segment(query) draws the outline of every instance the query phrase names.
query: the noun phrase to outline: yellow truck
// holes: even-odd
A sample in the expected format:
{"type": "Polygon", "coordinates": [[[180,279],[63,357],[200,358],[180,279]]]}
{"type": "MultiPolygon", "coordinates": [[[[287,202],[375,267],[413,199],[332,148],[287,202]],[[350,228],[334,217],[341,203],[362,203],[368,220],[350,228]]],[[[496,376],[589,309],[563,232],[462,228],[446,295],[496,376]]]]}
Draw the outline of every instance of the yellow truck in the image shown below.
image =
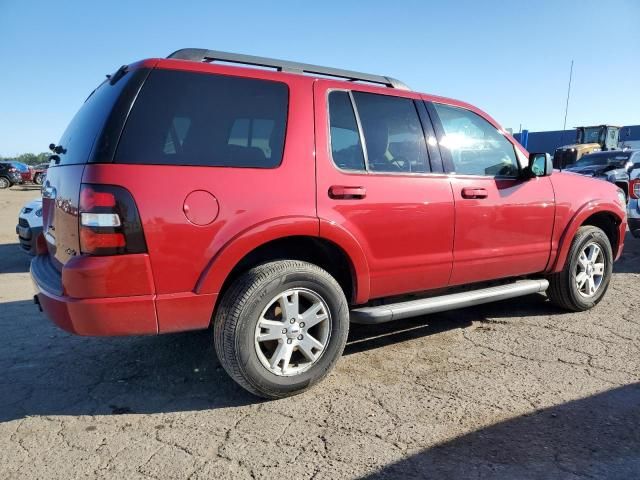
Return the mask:
{"type": "Polygon", "coordinates": [[[576,140],[574,144],[566,145],[560,147],[555,150],[553,162],[555,168],[562,169],[574,163],[584,155],[593,152],[618,149],[619,136],[621,127],[609,125],[576,127],[576,140]]]}

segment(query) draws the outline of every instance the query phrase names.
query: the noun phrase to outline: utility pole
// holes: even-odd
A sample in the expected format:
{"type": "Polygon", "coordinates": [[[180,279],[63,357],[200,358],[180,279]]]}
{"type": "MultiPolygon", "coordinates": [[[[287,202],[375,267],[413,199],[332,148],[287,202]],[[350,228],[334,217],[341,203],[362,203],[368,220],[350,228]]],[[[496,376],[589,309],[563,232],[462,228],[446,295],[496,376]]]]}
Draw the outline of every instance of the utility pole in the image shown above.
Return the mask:
{"type": "Polygon", "coordinates": [[[568,89],[565,108],[565,112],[563,130],[566,130],[567,117],[571,88],[572,78],[572,74],[574,61],[572,60],[571,62],[569,80],[568,89]]]}

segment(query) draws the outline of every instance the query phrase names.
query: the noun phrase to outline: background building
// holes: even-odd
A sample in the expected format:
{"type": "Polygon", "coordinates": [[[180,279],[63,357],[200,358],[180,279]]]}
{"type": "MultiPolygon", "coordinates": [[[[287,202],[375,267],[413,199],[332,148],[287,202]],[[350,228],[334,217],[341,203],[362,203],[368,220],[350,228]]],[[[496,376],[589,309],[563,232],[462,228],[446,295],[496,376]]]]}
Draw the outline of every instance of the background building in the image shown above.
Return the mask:
{"type": "MultiPolygon", "coordinates": [[[[536,132],[529,132],[525,147],[530,152],[546,152],[553,154],[556,148],[565,145],[574,143],[576,138],[576,129],[569,130],[548,131],[536,132]]],[[[640,125],[633,125],[631,126],[625,126],[621,128],[619,140],[621,146],[627,146],[633,148],[640,148],[640,125]]],[[[520,143],[523,136],[521,133],[515,133],[514,136],[520,143]]]]}

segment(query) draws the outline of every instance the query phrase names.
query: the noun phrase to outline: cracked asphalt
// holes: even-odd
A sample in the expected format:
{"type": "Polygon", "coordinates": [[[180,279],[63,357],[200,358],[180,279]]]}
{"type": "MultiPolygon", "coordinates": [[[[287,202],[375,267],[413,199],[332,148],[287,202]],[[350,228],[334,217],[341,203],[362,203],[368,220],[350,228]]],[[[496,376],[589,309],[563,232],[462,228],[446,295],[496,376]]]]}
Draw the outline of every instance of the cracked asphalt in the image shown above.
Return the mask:
{"type": "Polygon", "coordinates": [[[615,267],[613,283],[603,302],[589,313],[569,314],[548,305],[544,294],[374,327],[353,326],[344,356],[326,380],[304,395],[277,401],[260,401],[235,385],[220,368],[207,332],[151,337],[117,338],[79,338],[56,329],[33,305],[27,257],[18,250],[14,229],[19,208],[39,192],[15,187],[0,195],[0,479],[146,478],[163,479],[276,478],[280,479],[407,478],[631,479],[640,477],[640,241],[628,237],[624,257],[615,267]]]}

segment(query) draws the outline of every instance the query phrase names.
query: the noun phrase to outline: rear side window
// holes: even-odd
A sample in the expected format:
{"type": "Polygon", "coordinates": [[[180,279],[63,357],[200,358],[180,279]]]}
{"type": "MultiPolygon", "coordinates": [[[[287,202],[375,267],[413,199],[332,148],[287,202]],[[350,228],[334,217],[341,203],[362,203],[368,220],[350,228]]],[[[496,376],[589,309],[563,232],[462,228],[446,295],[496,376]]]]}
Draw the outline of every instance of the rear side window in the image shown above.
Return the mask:
{"type": "Polygon", "coordinates": [[[330,129],[332,157],[335,163],[340,169],[347,170],[361,171],[365,170],[365,161],[356,120],[349,95],[346,91],[333,91],[329,95],[330,129]]]}
{"type": "Polygon", "coordinates": [[[117,149],[115,162],[119,163],[276,168],[281,162],[283,154],[288,102],[288,88],[284,83],[227,76],[168,70],[157,70],[152,72],[143,87],[131,111],[117,149]]]}
{"type": "Polygon", "coordinates": [[[402,172],[406,173],[417,172],[422,173],[427,172],[428,157],[424,133],[413,100],[405,98],[359,92],[353,92],[353,94],[363,131],[369,170],[376,172],[402,172]]]}
{"type": "Polygon", "coordinates": [[[127,85],[134,90],[146,73],[140,70],[135,72],[130,72],[112,85],[109,80],[105,80],[99,87],[94,90],[74,117],[60,139],[59,144],[63,150],[59,155],[60,165],[81,164],[89,162],[94,144],[102,133],[107,120],[119,102],[129,95],[122,95],[127,89],[127,85]]]}

